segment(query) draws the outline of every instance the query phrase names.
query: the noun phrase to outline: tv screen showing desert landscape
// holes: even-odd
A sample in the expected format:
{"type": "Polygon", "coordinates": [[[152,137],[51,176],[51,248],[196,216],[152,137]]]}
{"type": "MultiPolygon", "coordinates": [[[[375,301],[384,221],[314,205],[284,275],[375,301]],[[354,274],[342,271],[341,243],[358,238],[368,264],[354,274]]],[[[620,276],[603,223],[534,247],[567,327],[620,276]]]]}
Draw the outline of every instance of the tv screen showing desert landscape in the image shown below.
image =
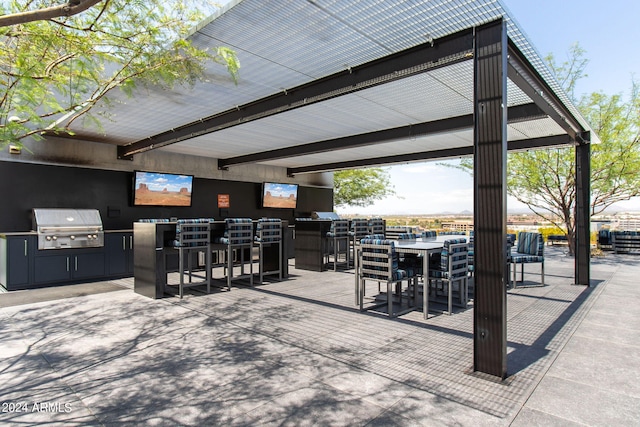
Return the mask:
{"type": "Polygon", "coordinates": [[[297,204],[297,196],[298,184],[292,184],[270,183],[264,183],[263,190],[263,207],[278,208],[296,208],[297,204]]]}
{"type": "Polygon", "coordinates": [[[135,171],[134,176],[134,206],[191,206],[193,176],[163,173],[135,171]]]}

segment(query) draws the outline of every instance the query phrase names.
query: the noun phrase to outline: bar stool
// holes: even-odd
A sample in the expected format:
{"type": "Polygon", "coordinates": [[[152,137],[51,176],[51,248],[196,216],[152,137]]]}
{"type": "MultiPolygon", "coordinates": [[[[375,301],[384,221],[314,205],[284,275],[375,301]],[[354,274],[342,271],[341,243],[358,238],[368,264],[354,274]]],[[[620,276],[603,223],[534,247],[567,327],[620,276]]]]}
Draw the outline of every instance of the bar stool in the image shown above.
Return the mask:
{"type": "Polygon", "coordinates": [[[210,250],[219,250],[221,249],[225,251],[225,271],[228,290],[231,290],[231,281],[234,280],[249,278],[251,287],[253,284],[253,265],[252,258],[253,236],[253,221],[249,218],[227,218],[225,221],[225,231],[223,237],[215,238],[210,250]],[[234,265],[240,266],[240,275],[234,277],[233,270],[234,265]],[[246,274],[244,270],[246,264],[249,264],[250,273],[246,274]],[[248,253],[248,258],[245,260],[245,253],[248,253]]]}
{"type": "Polygon", "coordinates": [[[259,283],[262,284],[264,275],[275,274],[279,274],[279,280],[282,280],[282,261],[283,257],[282,244],[282,221],[278,218],[260,218],[257,224],[255,240],[254,244],[259,248],[259,283]],[[277,245],[278,249],[278,268],[274,270],[264,271],[264,248],[268,247],[277,245]]]}
{"type": "Polygon", "coordinates": [[[214,220],[206,218],[204,219],[179,219],[176,224],[176,238],[173,243],[173,247],[177,249],[179,254],[179,296],[183,299],[184,288],[202,285],[207,285],[207,293],[210,293],[211,273],[211,251],[209,250],[210,240],[210,223],[214,220]],[[193,252],[203,252],[205,255],[205,263],[204,267],[205,275],[204,279],[197,282],[193,282],[193,252]],[[185,283],[185,275],[188,275],[188,283],[185,283]],[[187,265],[185,269],[185,257],[187,261],[187,265]]]}
{"type": "Polygon", "coordinates": [[[351,260],[356,260],[356,255],[355,251],[356,249],[356,243],[360,242],[364,238],[369,234],[369,227],[367,219],[361,219],[355,218],[351,220],[351,225],[349,233],[350,239],[351,256],[351,260]]]}
{"type": "Polygon", "coordinates": [[[333,255],[333,261],[334,271],[337,271],[337,265],[342,263],[346,264],[347,268],[349,267],[349,242],[350,238],[349,233],[349,225],[348,220],[333,220],[331,224],[331,228],[326,237],[330,247],[328,251],[326,251],[327,257],[327,263],[329,263],[330,255],[333,255]],[[345,254],[346,261],[340,263],[339,259],[341,254],[345,254]]]}

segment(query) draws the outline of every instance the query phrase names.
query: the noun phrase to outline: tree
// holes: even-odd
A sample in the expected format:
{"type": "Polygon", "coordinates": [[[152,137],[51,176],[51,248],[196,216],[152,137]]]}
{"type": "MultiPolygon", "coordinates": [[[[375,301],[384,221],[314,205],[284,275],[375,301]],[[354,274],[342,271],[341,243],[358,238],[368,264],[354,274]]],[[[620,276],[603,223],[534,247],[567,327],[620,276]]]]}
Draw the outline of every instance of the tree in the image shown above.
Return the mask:
{"type": "Polygon", "coordinates": [[[374,201],[382,199],[387,196],[396,194],[390,182],[389,174],[387,170],[382,168],[368,168],[366,169],[359,169],[338,171],[334,173],[334,205],[339,206],[367,206],[373,204],[374,201]]]}
{"type": "MultiPolygon", "coordinates": [[[[558,66],[551,54],[546,58],[551,70],[600,139],[601,143],[591,145],[591,214],[598,214],[615,203],[640,195],[640,101],[638,84],[633,80],[630,98],[626,101],[618,94],[612,96],[597,92],[576,99],[574,91],[576,82],[583,77],[587,62],[584,58],[584,51],[577,44],[571,47],[569,60],[558,66]]],[[[526,205],[536,214],[567,232],[570,254],[574,254],[576,189],[575,184],[575,156],[573,147],[565,147],[554,149],[543,149],[508,154],[507,193],[526,205]]],[[[465,160],[460,167],[471,172],[473,167],[471,160],[465,160]]]]}
{"type": "MultiPolygon", "coordinates": [[[[584,51],[576,44],[570,51],[570,60],[557,67],[552,56],[546,57],[551,69],[600,139],[602,144],[591,144],[591,215],[600,213],[615,203],[640,195],[640,99],[636,82],[632,81],[631,97],[625,102],[620,94],[608,95],[601,92],[596,92],[576,100],[574,92],[575,82],[582,77],[586,62],[583,58],[584,51]]],[[[570,148],[561,148],[510,154],[508,161],[508,193],[527,206],[535,213],[567,231],[570,254],[574,253],[576,224],[574,216],[576,201],[574,149],[570,148]]]]}
{"type": "Polygon", "coordinates": [[[102,1],[103,0],[72,0],[67,3],[62,5],[48,7],[41,9],[31,10],[18,13],[9,14],[0,16],[0,27],[27,23],[39,20],[43,20],[66,16],[71,16],[82,12],[102,1]]]}
{"type": "Polygon", "coordinates": [[[43,20],[29,21],[59,11],[59,7],[46,8],[51,1],[33,1],[24,0],[0,4],[0,16],[7,22],[26,16],[19,25],[0,27],[0,37],[5,45],[0,52],[0,146],[11,144],[21,146],[24,139],[29,137],[37,139],[48,133],[62,133],[71,134],[70,125],[81,116],[99,127],[101,119],[89,112],[101,100],[108,106],[108,93],[118,87],[131,96],[136,85],[160,85],[170,88],[177,84],[193,84],[202,78],[206,61],[214,61],[226,67],[230,74],[230,80],[235,79],[239,64],[233,51],[222,46],[210,51],[196,48],[186,39],[192,30],[211,9],[203,9],[197,0],[166,2],[159,0],[134,1],[120,0],[72,0],[66,5],[72,8],[66,13],[43,20]],[[82,12],[72,7],[87,9],[82,12]]]}

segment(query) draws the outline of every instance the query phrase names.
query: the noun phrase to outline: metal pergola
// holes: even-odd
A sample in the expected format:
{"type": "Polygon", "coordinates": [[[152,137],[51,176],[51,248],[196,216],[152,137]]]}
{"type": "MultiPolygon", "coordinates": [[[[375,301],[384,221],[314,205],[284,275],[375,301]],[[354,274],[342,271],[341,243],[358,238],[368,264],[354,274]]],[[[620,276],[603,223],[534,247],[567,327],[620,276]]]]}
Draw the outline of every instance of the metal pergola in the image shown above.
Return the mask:
{"type": "MultiPolygon", "coordinates": [[[[247,0],[234,2],[192,36],[195,44],[225,44],[238,50],[246,80],[241,80],[235,90],[232,85],[200,86],[191,91],[141,93],[138,99],[119,108],[122,118],[104,130],[116,144],[121,160],[153,150],[164,150],[211,157],[221,171],[250,163],[285,167],[288,175],[465,156],[474,157],[475,284],[474,323],[474,370],[502,378],[507,377],[506,286],[508,282],[506,238],[506,160],[508,151],[563,146],[575,146],[577,191],[575,284],[589,285],[589,198],[591,129],[552,79],[500,0],[424,2],[380,1],[369,7],[360,2],[314,1],[266,2],[247,0]],[[203,105],[210,95],[221,98],[214,108],[203,105]],[[264,40],[255,40],[255,33],[263,30],[264,40]],[[394,15],[398,8],[405,12],[400,20],[394,15]],[[144,115],[147,109],[153,109],[153,119],[144,115]],[[144,129],[134,126],[146,117],[144,129]],[[282,51],[292,51],[291,59],[282,51]]],[[[97,136],[87,129],[77,129],[77,135],[88,139],[97,136]]]]}

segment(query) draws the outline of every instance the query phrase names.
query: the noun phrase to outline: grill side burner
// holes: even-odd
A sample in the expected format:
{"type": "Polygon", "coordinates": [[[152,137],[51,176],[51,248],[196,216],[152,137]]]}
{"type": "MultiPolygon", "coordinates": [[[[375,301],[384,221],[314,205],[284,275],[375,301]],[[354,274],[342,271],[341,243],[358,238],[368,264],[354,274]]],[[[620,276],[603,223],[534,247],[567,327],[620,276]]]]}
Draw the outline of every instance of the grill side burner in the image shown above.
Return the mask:
{"type": "Polygon", "coordinates": [[[104,232],[99,211],[95,209],[65,209],[33,208],[33,215],[34,228],[38,235],[38,250],[53,249],[95,247],[104,247],[104,232]]]}

